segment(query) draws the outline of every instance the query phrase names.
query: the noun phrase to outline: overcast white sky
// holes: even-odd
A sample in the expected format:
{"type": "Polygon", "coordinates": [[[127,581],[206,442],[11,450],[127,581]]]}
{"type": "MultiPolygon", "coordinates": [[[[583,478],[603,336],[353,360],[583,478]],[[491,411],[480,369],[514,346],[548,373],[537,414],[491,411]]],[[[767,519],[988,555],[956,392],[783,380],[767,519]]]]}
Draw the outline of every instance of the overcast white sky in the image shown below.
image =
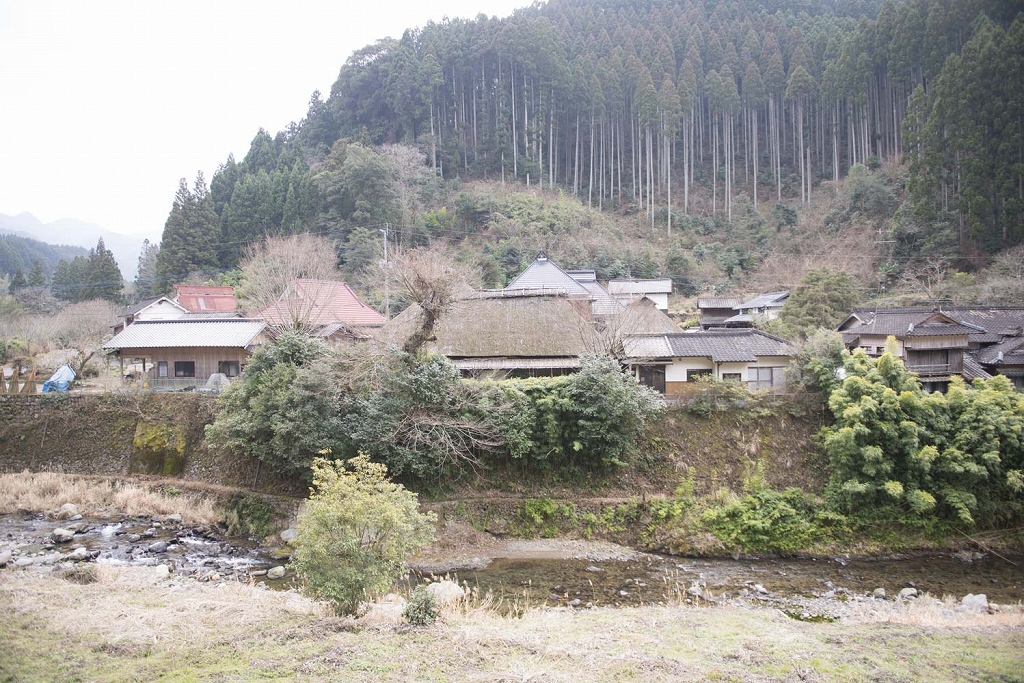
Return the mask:
{"type": "Polygon", "coordinates": [[[274,134],[305,115],[310,95],[318,88],[326,98],[342,64],[353,51],[386,36],[400,37],[403,31],[446,16],[471,18],[480,13],[505,17],[528,0],[398,0],[360,3],[325,0],[70,1],[0,0],[0,214],[31,213],[45,223],[64,217],[95,223],[115,232],[159,237],[180,177],[192,182],[199,169],[209,178],[230,153],[241,159],[260,126],[274,134]]]}

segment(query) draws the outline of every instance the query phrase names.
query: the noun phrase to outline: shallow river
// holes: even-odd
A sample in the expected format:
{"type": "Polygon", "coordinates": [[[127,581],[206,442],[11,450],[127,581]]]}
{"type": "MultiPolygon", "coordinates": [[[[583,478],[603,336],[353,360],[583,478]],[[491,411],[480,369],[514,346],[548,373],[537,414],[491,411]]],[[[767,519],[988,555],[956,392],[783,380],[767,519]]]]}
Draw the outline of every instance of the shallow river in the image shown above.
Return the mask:
{"type": "MultiPolygon", "coordinates": [[[[781,598],[862,595],[883,587],[890,598],[907,586],[939,596],[985,593],[992,602],[1010,604],[1024,601],[1024,556],[962,555],[959,559],[948,554],[885,560],[839,559],[697,559],[648,555],[629,561],[570,560],[542,558],[496,558],[483,569],[453,572],[451,576],[483,596],[489,592],[512,608],[556,604],[630,605],[685,600],[699,602],[747,594],[781,598]]],[[[145,519],[57,521],[33,514],[0,515],[0,552],[12,552],[11,565],[31,559],[33,564],[52,564],[80,545],[90,553],[90,560],[102,564],[169,565],[177,575],[264,580],[266,569],[286,562],[270,550],[244,539],[222,537],[214,531],[192,529],[176,523],[145,519]],[[78,526],[76,535],[69,543],[54,544],[49,536],[56,527],[78,526]]],[[[268,585],[288,587],[290,575],[280,581],[267,581],[268,585]]],[[[409,581],[422,579],[414,572],[409,581]]]]}
{"type": "Polygon", "coordinates": [[[947,555],[892,560],[848,560],[774,559],[740,560],[648,556],[632,561],[595,562],[582,560],[522,559],[495,559],[485,570],[457,572],[458,580],[479,589],[481,596],[488,591],[504,599],[534,605],[546,602],[552,604],[579,599],[583,604],[618,605],[687,600],[696,592],[704,598],[735,597],[739,595],[770,595],[785,598],[797,596],[812,597],[832,593],[843,595],[871,593],[881,587],[891,597],[907,586],[937,596],[985,593],[992,602],[1008,604],[1024,601],[1024,557],[1009,557],[1017,566],[990,555],[967,563],[947,555]]]}

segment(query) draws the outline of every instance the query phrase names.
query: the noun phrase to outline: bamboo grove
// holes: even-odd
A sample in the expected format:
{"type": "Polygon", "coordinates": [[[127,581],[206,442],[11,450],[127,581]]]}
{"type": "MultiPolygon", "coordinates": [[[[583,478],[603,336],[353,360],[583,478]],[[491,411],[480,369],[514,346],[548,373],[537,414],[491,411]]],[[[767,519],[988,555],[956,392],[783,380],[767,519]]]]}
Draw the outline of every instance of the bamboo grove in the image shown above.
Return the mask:
{"type": "Polygon", "coordinates": [[[754,207],[788,198],[809,202],[817,183],[842,178],[852,166],[910,157],[926,176],[915,187],[924,213],[956,214],[956,222],[972,229],[962,234],[1003,247],[1021,239],[1008,227],[1019,223],[1022,186],[1020,21],[1013,23],[1013,4],[991,0],[909,0],[897,3],[778,0],[756,3],[733,0],[643,1],[552,0],[516,12],[506,19],[451,20],[406,32],[400,40],[383,39],[354,53],[342,69],[326,104],[312,107],[306,123],[378,143],[407,141],[428,146],[431,161],[443,174],[498,178],[569,189],[593,207],[636,205],[671,231],[673,212],[724,213],[730,220],[740,194],[754,207]],[[977,216],[974,184],[963,175],[980,171],[971,149],[947,149],[945,92],[969,85],[962,80],[995,58],[1003,66],[983,83],[1008,75],[1001,90],[978,92],[974,105],[993,100],[992,121],[980,121],[975,128],[989,131],[986,153],[1005,175],[985,200],[998,205],[977,216]],[[959,57],[961,69],[944,68],[948,56],[961,53],[975,32],[1002,35],[1011,32],[970,66],[970,54],[959,57]],[[906,120],[912,102],[916,116],[906,120]]]}

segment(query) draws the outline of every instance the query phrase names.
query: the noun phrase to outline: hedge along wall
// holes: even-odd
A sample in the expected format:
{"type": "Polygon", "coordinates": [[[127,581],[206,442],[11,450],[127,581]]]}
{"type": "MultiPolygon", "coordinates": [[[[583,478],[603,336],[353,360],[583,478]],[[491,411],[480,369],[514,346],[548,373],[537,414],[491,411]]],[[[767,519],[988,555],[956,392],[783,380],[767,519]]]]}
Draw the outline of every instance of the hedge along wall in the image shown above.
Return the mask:
{"type": "Polygon", "coordinates": [[[197,394],[111,394],[86,396],[61,394],[26,396],[0,394],[0,472],[37,471],[59,471],[77,474],[116,476],[135,474],[157,475],[241,488],[251,488],[274,493],[304,493],[305,489],[298,483],[283,481],[251,459],[218,452],[207,447],[203,432],[216,413],[216,398],[197,394]]]}

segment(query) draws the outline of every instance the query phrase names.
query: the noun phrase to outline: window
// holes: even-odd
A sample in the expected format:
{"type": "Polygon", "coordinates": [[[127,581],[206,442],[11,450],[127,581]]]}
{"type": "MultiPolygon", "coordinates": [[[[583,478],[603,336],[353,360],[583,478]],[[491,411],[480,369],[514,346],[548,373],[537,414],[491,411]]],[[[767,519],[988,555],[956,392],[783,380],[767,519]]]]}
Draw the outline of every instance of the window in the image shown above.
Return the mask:
{"type": "Polygon", "coordinates": [[[687,380],[685,381],[690,382],[695,381],[702,377],[710,377],[712,374],[712,370],[708,369],[689,369],[686,373],[687,380]]]}
{"type": "Polygon", "coordinates": [[[157,366],[157,378],[168,378],[168,361],[158,361],[157,366]]]}
{"type": "Polygon", "coordinates": [[[742,378],[742,373],[722,373],[722,380],[727,381],[740,382],[742,378]]]}
{"type": "Polygon", "coordinates": [[[752,390],[763,389],[768,389],[783,386],[785,381],[784,374],[784,368],[780,367],[760,367],[756,368],[749,368],[748,373],[749,379],[748,384],[748,388],[752,390]]]}
{"type": "Polygon", "coordinates": [[[174,361],[174,374],[175,378],[188,378],[195,377],[195,361],[174,361]]]}
{"type": "Polygon", "coordinates": [[[227,360],[218,362],[218,372],[230,377],[237,377],[240,373],[240,366],[239,361],[232,361],[227,360]]]}

